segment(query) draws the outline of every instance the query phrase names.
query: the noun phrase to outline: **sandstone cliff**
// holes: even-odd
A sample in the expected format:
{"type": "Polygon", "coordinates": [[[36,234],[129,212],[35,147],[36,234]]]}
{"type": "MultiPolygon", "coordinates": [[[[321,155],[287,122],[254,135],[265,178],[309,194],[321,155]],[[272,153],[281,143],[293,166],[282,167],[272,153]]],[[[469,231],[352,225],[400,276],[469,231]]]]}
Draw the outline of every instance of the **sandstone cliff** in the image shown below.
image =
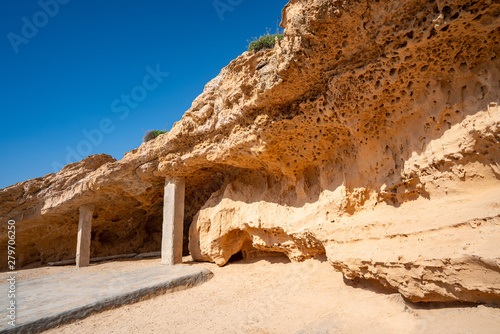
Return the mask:
{"type": "Polygon", "coordinates": [[[104,156],[95,156],[68,166],[58,173],[0,190],[1,241],[5,240],[6,219],[18,219],[21,264],[69,258],[74,250],[78,206],[89,201],[96,203],[93,255],[159,249],[163,177],[186,176],[186,227],[189,231],[189,250],[195,259],[224,265],[236,252],[248,257],[278,251],[297,261],[325,254],[332,265],[349,279],[359,278],[375,280],[413,301],[451,301],[494,302],[500,300],[500,257],[495,245],[500,239],[500,110],[498,106],[500,87],[500,4],[492,1],[375,1],[291,0],[283,10],[284,39],[271,50],[242,54],[213,79],[172,130],[116,161],[104,156]]]}

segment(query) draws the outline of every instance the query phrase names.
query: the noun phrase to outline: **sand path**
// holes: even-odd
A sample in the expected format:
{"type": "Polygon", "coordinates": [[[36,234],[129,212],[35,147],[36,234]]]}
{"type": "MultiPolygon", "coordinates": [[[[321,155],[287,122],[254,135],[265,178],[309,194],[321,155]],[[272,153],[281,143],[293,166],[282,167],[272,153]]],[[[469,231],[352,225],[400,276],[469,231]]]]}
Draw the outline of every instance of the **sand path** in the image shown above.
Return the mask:
{"type": "MultiPolygon", "coordinates": [[[[434,304],[424,307],[404,302],[398,294],[384,292],[375,287],[363,282],[347,285],[340,273],[334,271],[327,261],[309,260],[302,263],[290,263],[285,257],[268,257],[270,258],[235,261],[221,268],[209,263],[188,263],[188,265],[204,266],[216,274],[209,282],[191,289],[162,295],[144,301],[95,314],[87,318],[44,332],[48,334],[63,333],[266,333],[500,333],[500,308],[480,306],[434,304]]],[[[20,279],[44,275],[59,271],[65,268],[41,268],[21,271],[19,275],[20,279]]],[[[105,270],[107,266],[129,266],[140,267],[149,261],[160,261],[156,260],[127,261],[96,265],[94,270],[105,270]]]]}

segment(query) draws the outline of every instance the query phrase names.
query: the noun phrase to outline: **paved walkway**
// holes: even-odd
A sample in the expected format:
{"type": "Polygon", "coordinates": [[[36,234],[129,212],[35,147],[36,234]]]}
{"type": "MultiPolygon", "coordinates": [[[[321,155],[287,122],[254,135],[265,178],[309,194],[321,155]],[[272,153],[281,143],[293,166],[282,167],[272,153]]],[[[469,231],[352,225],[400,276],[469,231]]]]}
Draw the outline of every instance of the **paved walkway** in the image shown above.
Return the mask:
{"type": "Polygon", "coordinates": [[[8,312],[7,308],[9,304],[7,284],[1,284],[0,307],[0,333],[36,333],[75,319],[83,318],[94,312],[115,306],[131,303],[148,296],[170,290],[187,288],[207,281],[213,274],[205,268],[178,265],[174,266],[166,266],[155,264],[154,266],[132,270],[123,269],[107,270],[89,272],[75,268],[38,278],[28,279],[16,283],[16,328],[9,325],[8,312]]]}

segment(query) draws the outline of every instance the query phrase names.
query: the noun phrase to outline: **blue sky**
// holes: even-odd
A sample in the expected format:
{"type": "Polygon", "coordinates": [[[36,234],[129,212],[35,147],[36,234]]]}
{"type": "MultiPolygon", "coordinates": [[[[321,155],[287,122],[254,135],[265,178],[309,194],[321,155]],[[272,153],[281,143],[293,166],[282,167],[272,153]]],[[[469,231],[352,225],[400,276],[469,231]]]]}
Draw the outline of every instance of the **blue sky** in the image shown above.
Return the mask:
{"type": "Polygon", "coordinates": [[[145,131],[152,129],[169,130],[190,106],[195,97],[201,93],[205,84],[219,73],[221,69],[245,50],[251,37],[261,35],[269,28],[275,31],[277,19],[287,0],[200,0],[194,1],[140,0],[101,1],[91,0],[12,0],[3,2],[0,14],[0,108],[1,112],[0,133],[0,188],[57,171],[62,165],[79,160],[87,155],[105,153],[119,159],[127,152],[139,146],[145,131]]]}

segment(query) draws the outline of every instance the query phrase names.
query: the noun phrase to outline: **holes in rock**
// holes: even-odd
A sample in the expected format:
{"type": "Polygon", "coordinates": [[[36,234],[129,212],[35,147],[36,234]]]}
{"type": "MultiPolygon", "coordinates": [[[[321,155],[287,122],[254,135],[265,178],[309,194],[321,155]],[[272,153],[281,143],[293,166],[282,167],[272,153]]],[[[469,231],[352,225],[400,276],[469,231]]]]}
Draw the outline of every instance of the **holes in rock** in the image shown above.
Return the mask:
{"type": "Polygon", "coordinates": [[[481,85],[480,90],[481,99],[485,99],[484,98],[488,92],[488,88],[486,86],[482,86],[481,85]]]}
{"type": "Polygon", "coordinates": [[[437,33],[436,29],[435,28],[431,28],[429,35],[427,39],[429,39],[436,35],[437,33]]]}
{"type": "Polygon", "coordinates": [[[446,17],[445,18],[451,13],[451,8],[448,6],[444,6],[442,10],[442,14],[446,17]]]}
{"type": "Polygon", "coordinates": [[[397,49],[403,48],[407,46],[407,42],[405,41],[403,42],[394,48],[397,49]]]}

